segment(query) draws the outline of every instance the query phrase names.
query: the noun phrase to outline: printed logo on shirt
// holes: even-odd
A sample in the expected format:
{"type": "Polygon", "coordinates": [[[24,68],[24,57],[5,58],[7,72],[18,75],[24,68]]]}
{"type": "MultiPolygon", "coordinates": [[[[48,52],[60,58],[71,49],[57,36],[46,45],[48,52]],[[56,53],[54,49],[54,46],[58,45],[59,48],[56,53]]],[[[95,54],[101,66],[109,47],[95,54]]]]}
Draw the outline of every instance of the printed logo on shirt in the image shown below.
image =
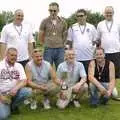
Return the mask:
{"type": "Polygon", "coordinates": [[[0,75],[0,81],[3,80],[8,80],[6,79],[14,80],[12,79],[19,80],[20,79],[20,75],[18,71],[16,70],[9,71],[5,69],[2,69],[0,75]]]}

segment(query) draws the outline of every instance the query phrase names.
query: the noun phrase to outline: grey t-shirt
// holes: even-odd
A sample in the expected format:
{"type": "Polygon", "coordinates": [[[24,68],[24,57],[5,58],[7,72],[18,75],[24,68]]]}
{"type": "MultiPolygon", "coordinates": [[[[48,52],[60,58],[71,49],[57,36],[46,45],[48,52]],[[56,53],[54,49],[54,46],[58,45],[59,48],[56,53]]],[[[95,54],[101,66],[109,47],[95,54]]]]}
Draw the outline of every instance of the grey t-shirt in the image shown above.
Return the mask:
{"type": "Polygon", "coordinates": [[[30,69],[32,72],[32,79],[35,83],[39,84],[46,83],[50,80],[50,66],[51,66],[49,62],[43,60],[41,65],[40,66],[36,66],[33,61],[32,59],[28,64],[30,69]]]}
{"type": "Polygon", "coordinates": [[[81,78],[86,77],[86,73],[84,67],[82,63],[75,61],[74,64],[70,65],[67,65],[69,64],[65,61],[59,65],[57,71],[57,76],[59,79],[66,80],[66,84],[67,82],[68,86],[72,86],[76,84],[79,80],[81,78]]]}

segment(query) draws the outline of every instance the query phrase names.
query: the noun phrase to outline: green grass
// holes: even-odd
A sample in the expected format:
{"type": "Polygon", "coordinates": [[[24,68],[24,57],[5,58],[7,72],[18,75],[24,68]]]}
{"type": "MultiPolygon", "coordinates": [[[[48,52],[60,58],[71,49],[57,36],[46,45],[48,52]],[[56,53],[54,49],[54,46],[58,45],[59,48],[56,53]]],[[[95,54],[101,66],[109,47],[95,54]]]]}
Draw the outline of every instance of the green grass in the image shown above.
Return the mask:
{"type": "MultiPolygon", "coordinates": [[[[81,102],[81,108],[76,108],[72,105],[70,105],[64,110],[60,110],[53,105],[53,108],[50,110],[45,110],[41,107],[40,107],[36,110],[30,110],[28,106],[22,106],[20,110],[21,110],[21,113],[18,115],[12,115],[10,120],[120,120],[120,101],[118,101],[110,100],[108,105],[104,106],[100,106],[97,108],[92,108],[90,107],[88,102],[88,98],[83,98],[81,102]]],[[[120,93],[120,88],[119,83],[120,85],[120,80],[118,80],[117,85],[117,87],[120,93]]]]}

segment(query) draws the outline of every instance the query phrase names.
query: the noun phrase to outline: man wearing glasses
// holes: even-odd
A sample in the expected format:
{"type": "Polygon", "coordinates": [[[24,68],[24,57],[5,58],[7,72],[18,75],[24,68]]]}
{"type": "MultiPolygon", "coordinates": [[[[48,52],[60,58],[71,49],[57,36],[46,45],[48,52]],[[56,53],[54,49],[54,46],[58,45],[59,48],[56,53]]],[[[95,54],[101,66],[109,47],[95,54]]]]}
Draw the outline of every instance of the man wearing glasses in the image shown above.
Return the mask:
{"type": "MultiPolygon", "coordinates": [[[[100,45],[103,49],[104,47],[105,53],[105,55],[106,59],[112,61],[115,65],[115,70],[116,78],[119,78],[120,74],[120,61],[119,63],[120,57],[120,26],[113,20],[114,10],[112,6],[107,6],[105,9],[104,14],[105,20],[101,21],[98,25],[97,27],[98,33],[98,38],[100,41],[100,45]]],[[[116,96],[117,98],[117,94],[118,94],[116,89],[116,96]]]]}
{"type": "Polygon", "coordinates": [[[76,14],[77,19],[77,23],[73,24],[69,29],[68,32],[68,36],[67,38],[68,42],[66,42],[70,45],[71,43],[74,50],[75,50],[76,60],[83,63],[83,64],[85,68],[87,74],[89,61],[93,59],[93,52],[95,47],[94,43],[96,40],[97,31],[96,30],[94,26],[86,22],[87,16],[87,12],[83,9],[81,9],[77,11],[76,14]]]}
{"type": "Polygon", "coordinates": [[[59,10],[59,5],[55,2],[54,2],[50,4],[49,7],[50,16],[43,20],[40,26],[39,36],[38,36],[40,41],[41,41],[42,44],[44,44],[44,60],[45,60],[51,63],[52,64],[54,63],[56,68],[57,70],[57,68],[60,63],[64,61],[64,46],[66,39],[66,34],[67,28],[66,23],[63,19],[58,16],[57,17],[59,10]]]}

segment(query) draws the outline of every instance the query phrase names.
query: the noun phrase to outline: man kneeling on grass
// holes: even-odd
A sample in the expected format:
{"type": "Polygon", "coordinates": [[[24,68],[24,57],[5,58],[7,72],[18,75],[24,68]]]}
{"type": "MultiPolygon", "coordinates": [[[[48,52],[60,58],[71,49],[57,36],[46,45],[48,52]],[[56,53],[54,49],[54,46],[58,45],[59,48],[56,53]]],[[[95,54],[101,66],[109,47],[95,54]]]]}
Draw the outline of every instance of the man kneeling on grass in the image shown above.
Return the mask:
{"type": "Polygon", "coordinates": [[[115,80],[115,70],[113,62],[109,61],[105,59],[104,49],[102,48],[97,48],[95,52],[95,60],[92,60],[89,65],[88,74],[89,79],[90,83],[90,88],[91,96],[90,100],[91,104],[93,107],[97,107],[98,104],[103,104],[105,105],[108,101],[110,97],[116,95],[115,80]]]}
{"type": "Polygon", "coordinates": [[[57,81],[56,74],[54,70],[51,65],[47,61],[43,60],[43,55],[42,51],[38,49],[34,49],[32,55],[32,60],[29,62],[27,64],[25,68],[26,73],[28,80],[28,86],[33,88],[33,96],[31,102],[31,109],[36,109],[37,107],[37,102],[38,96],[43,95],[44,99],[42,102],[44,107],[44,109],[49,109],[51,108],[50,104],[49,97],[53,95],[54,97],[57,92],[58,92],[59,88],[57,85],[58,83],[59,85],[59,81],[57,81]]]}
{"type": "Polygon", "coordinates": [[[12,113],[18,113],[18,108],[19,104],[23,101],[29,96],[31,95],[31,89],[26,88],[24,87],[26,84],[26,77],[23,66],[19,63],[16,62],[17,58],[17,52],[16,48],[8,48],[7,53],[6,51],[6,56],[4,60],[0,61],[0,120],[6,120],[12,111],[12,113]]]}
{"type": "Polygon", "coordinates": [[[68,106],[68,103],[69,105],[70,101],[74,101],[73,102],[75,106],[76,107],[80,107],[79,98],[83,93],[83,92],[87,91],[87,87],[88,89],[86,82],[86,74],[83,64],[79,62],[75,61],[75,54],[73,50],[66,50],[65,55],[65,61],[58,66],[57,73],[58,79],[60,79],[62,84],[61,89],[61,91],[57,102],[57,106],[62,109],[63,109],[68,106]]]}

